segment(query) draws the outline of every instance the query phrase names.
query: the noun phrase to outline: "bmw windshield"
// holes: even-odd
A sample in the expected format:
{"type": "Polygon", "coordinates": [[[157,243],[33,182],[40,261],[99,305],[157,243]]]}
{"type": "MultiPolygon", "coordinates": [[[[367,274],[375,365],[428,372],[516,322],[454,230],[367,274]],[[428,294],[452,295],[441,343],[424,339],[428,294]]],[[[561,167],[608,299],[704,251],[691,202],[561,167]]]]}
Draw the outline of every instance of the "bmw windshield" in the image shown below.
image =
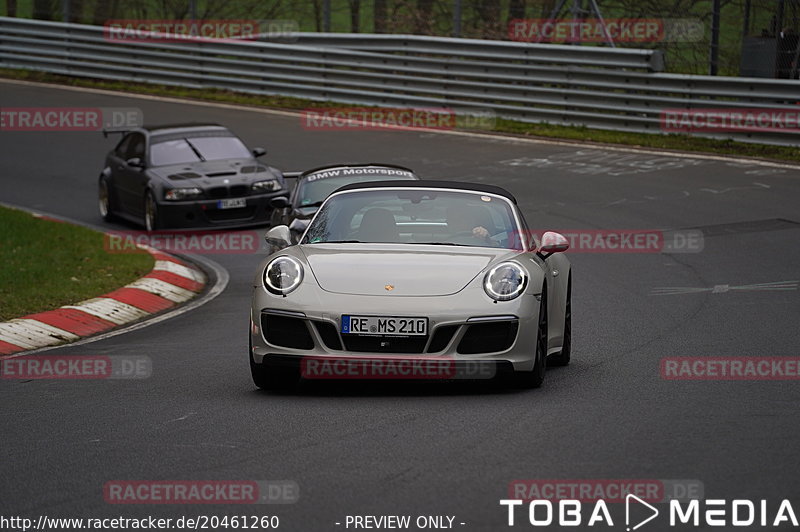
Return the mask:
{"type": "Polygon", "coordinates": [[[512,207],[508,201],[497,196],[478,192],[425,189],[382,189],[345,192],[334,195],[327,201],[310,226],[301,243],[310,244],[338,242],[420,244],[520,249],[519,228],[512,207]]]}
{"type": "Polygon", "coordinates": [[[155,142],[151,147],[150,157],[153,166],[162,166],[228,159],[247,158],[253,157],[244,144],[238,138],[231,136],[214,136],[192,137],[188,137],[155,142]]]}

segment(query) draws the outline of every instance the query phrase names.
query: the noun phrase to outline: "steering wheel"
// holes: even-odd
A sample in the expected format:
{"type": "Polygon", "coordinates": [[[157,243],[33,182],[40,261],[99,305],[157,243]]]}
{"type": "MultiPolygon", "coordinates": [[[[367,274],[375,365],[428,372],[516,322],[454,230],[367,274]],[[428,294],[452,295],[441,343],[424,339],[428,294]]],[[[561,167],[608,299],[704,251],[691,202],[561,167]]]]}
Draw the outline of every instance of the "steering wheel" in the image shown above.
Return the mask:
{"type": "Polygon", "coordinates": [[[472,229],[467,231],[460,231],[449,235],[450,238],[454,238],[464,236],[468,236],[477,238],[472,229]]]}

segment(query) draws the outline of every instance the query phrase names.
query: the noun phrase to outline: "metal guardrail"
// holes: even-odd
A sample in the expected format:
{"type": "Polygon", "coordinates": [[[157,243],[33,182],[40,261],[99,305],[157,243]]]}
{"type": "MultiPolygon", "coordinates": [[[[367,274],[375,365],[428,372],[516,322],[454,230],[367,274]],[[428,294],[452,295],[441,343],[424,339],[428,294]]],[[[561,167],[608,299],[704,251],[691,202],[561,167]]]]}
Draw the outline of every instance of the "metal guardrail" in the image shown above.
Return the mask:
{"type": "MultiPolygon", "coordinates": [[[[342,34],[299,34],[293,43],[217,40],[175,42],[107,39],[103,27],[0,17],[0,68],[20,68],[67,75],[198,88],[221,88],[248,93],[292,96],[311,100],[394,107],[444,107],[493,112],[498,116],[517,120],[635,132],[662,133],[661,114],[664,109],[766,109],[800,114],[800,83],[796,81],[678,75],[651,72],[664,64],[656,51],[531,44],[415,36],[342,34]]],[[[800,131],[797,127],[742,133],[697,135],[773,144],[800,146],[800,131]]]]}
{"type": "MultiPolygon", "coordinates": [[[[514,62],[524,61],[543,64],[567,64],[576,66],[644,69],[655,72],[664,71],[663,53],[658,50],[628,49],[525,43],[505,41],[437,37],[410,35],[332,33],[296,33],[297,44],[320,46],[334,46],[342,48],[394,54],[440,56],[451,59],[514,62]]],[[[267,40],[269,35],[260,35],[261,40],[267,40]]]]}

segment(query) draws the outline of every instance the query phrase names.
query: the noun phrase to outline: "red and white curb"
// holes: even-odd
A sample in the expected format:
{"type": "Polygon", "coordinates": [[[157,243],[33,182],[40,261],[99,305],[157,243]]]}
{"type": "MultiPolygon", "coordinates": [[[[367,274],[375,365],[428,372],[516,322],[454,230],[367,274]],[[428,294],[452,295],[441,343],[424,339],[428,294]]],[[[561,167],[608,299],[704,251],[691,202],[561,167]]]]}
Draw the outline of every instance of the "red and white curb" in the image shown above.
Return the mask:
{"type": "Polygon", "coordinates": [[[115,291],[72,305],[67,305],[54,310],[34,314],[0,323],[0,357],[25,351],[58,345],[103,332],[147,317],[190,300],[203,290],[207,280],[202,272],[188,263],[157,250],[143,246],[156,260],[153,270],[145,276],[115,291]]]}

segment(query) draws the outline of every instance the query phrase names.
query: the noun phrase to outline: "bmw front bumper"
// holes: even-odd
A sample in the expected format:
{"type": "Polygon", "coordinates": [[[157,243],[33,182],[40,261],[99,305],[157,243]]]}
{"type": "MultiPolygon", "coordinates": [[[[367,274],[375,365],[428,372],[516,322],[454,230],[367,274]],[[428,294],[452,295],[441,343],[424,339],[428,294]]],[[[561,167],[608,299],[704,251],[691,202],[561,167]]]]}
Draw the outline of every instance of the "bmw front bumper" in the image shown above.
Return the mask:
{"type": "Polygon", "coordinates": [[[285,196],[288,192],[284,189],[263,194],[244,196],[246,206],[226,209],[220,208],[222,199],[204,200],[170,201],[162,201],[158,206],[162,225],[167,228],[210,228],[260,226],[269,224],[273,209],[270,205],[271,199],[280,196],[285,196]]]}

